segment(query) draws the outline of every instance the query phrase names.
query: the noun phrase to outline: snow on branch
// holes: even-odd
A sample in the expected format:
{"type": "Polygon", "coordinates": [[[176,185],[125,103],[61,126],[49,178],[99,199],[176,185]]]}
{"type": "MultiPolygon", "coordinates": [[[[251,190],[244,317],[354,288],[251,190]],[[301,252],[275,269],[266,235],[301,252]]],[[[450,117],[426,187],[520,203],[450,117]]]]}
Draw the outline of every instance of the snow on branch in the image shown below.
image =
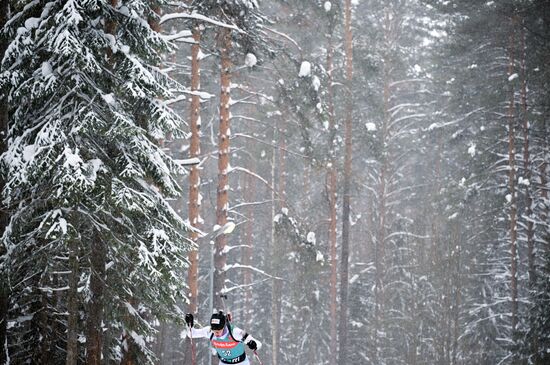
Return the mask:
{"type": "Polygon", "coordinates": [[[385,238],[388,239],[389,239],[395,236],[405,236],[423,239],[428,239],[431,237],[429,236],[423,236],[414,234],[410,232],[407,232],[404,231],[400,232],[394,232],[390,234],[385,238]]]}
{"type": "Polygon", "coordinates": [[[270,28],[263,26],[261,28],[273,33],[284,38],[296,46],[300,53],[302,53],[302,50],[299,45],[296,41],[286,34],[282,33],[270,28]]]}
{"type": "MultiPolygon", "coordinates": [[[[216,96],[207,92],[197,91],[192,91],[188,89],[182,89],[180,92],[184,94],[191,95],[196,95],[200,97],[201,98],[201,102],[212,98],[216,96]]],[[[168,106],[176,103],[184,101],[188,101],[188,100],[187,96],[183,95],[182,95],[177,96],[177,97],[163,101],[162,103],[164,106],[168,106]]]]}
{"type": "Polygon", "coordinates": [[[237,204],[236,205],[229,208],[229,211],[233,211],[237,209],[249,206],[253,206],[267,204],[273,203],[273,200],[269,199],[269,200],[260,201],[252,202],[248,202],[237,204]]]}
{"type": "Polygon", "coordinates": [[[473,110],[465,114],[461,117],[448,122],[438,123],[434,123],[424,130],[431,131],[435,129],[446,127],[448,126],[457,124],[463,121],[473,114],[476,114],[485,110],[485,107],[480,107],[478,108],[473,110]]]}
{"type": "Polygon", "coordinates": [[[231,167],[229,171],[227,172],[229,173],[233,171],[240,171],[248,174],[258,179],[268,186],[270,186],[269,182],[259,175],[245,168],[241,167],[231,167]]]}
{"type": "Polygon", "coordinates": [[[394,87],[403,84],[417,82],[427,82],[427,80],[425,79],[408,79],[404,80],[401,80],[393,82],[389,84],[389,87],[393,88],[394,87]]]}
{"type": "Polygon", "coordinates": [[[267,278],[262,280],[250,283],[251,284],[239,284],[234,286],[230,288],[225,287],[227,288],[222,289],[222,293],[224,294],[232,292],[232,291],[246,288],[254,286],[258,284],[259,283],[265,282],[270,280],[272,279],[267,278]]]}
{"type": "Polygon", "coordinates": [[[230,270],[231,269],[236,269],[234,268],[240,269],[240,268],[244,269],[248,269],[259,273],[267,277],[272,279],[283,280],[282,278],[271,275],[262,270],[255,267],[248,265],[236,264],[232,264],[230,265],[225,265],[222,270],[222,271],[226,272],[230,270]]]}
{"type": "Polygon", "coordinates": [[[252,246],[248,245],[236,245],[232,246],[230,245],[226,245],[223,250],[223,253],[226,254],[232,250],[235,249],[244,247],[245,248],[249,248],[252,246]]]}
{"type": "Polygon", "coordinates": [[[198,13],[171,13],[162,16],[159,23],[162,24],[170,20],[179,19],[192,19],[202,21],[218,26],[234,30],[240,33],[245,33],[245,32],[233,24],[229,24],[218,21],[198,13]]]}
{"type": "Polygon", "coordinates": [[[193,44],[197,43],[196,42],[192,36],[192,32],[189,30],[184,30],[177,33],[168,35],[161,35],[162,39],[166,40],[167,41],[175,41],[193,44]]]}
{"type": "Polygon", "coordinates": [[[198,165],[201,162],[199,158],[191,158],[189,159],[174,159],[174,163],[182,167],[198,165]]]}

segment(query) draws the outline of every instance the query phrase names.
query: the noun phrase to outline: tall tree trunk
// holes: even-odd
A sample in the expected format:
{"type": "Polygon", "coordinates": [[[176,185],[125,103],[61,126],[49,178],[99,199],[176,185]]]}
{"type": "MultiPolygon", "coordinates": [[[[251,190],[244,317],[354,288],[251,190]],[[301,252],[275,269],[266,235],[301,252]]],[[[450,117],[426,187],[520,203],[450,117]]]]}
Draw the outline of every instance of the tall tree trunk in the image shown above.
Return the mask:
{"type": "MultiPolygon", "coordinates": [[[[200,155],[200,131],[201,127],[200,116],[200,96],[197,94],[200,90],[200,58],[199,60],[201,34],[198,23],[195,23],[192,30],[193,38],[195,42],[192,46],[191,51],[191,90],[193,93],[191,101],[190,123],[191,127],[190,158],[198,158],[200,155]]],[[[192,226],[196,228],[200,228],[200,170],[198,166],[192,166],[189,179],[189,200],[188,204],[189,216],[189,220],[192,226]]],[[[198,249],[190,252],[189,257],[190,265],[188,273],[189,297],[190,297],[189,312],[196,313],[198,304],[198,249]]],[[[196,365],[196,349],[191,347],[195,347],[195,343],[188,339],[189,351],[191,355],[191,364],[196,365]]],[[[192,232],[190,237],[193,242],[197,243],[198,237],[198,233],[192,232]]]]}
{"type": "MultiPolygon", "coordinates": [[[[102,325],[104,314],[105,267],[106,263],[106,249],[105,244],[100,236],[96,233],[92,234],[90,246],[91,252],[89,256],[90,268],[90,301],[88,305],[88,313],[86,343],[87,348],[86,355],[86,363],[89,365],[97,365],[101,364],[102,358],[103,336],[102,325]]],[[[115,35],[117,24],[113,19],[108,19],[105,25],[105,30],[107,34],[115,35]]],[[[107,48],[106,53],[110,63],[113,55],[111,49],[107,48]]],[[[114,9],[117,5],[119,0],[111,0],[110,3],[114,9]]]]}
{"type": "MultiPolygon", "coordinates": [[[[197,94],[200,90],[200,62],[199,58],[200,46],[200,31],[197,23],[193,28],[193,37],[196,43],[192,47],[192,67],[191,90],[193,92],[191,104],[191,124],[190,158],[198,158],[200,155],[200,131],[201,127],[200,120],[200,96],[197,94]]],[[[192,166],[189,179],[189,219],[192,226],[199,229],[200,215],[200,200],[199,196],[200,192],[200,171],[198,166],[192,166]]],[[[198,252],[194,249],[189,256],[190,261],[189,276],[190,299],[189,308],[190,312],[196,313],[197,309],[198,287],[198,252]]],[[[191,239],[196,243],[199,235],[195,232],[191,232],[191,239]]]]}
{"type": "MultiPolygon", "coordinates": [[[[278,365],[279,343],[279,336],[280,322],[278,314],[278,308],[277,303],[280,296],[280,286],[277,279],[272,279],[271,308],[271,329],[272,361],[272,365],[278,365]]],[[[278,269],[279,257],[279,253],[275,238],[275,216],[276,212],[275,193],[275,184],[276,180],[275,173],[277,151],[274,147],[272,151],[271,172],[271,228],[270,232],[271,250],[272,272],[274,272],[278,269]]],[[[276,127],[273,130],[273,142],[276,137],[276,127]]]]}
{"type": "Polygon", "coordinates": [[[526,223],[527,227],[528,265],[529,283],[531,287],[535,281],[534,256],[534,229],[532,205],[533,201],[530,186],[532,174],[531,170],[530,147],[530,127],[528,117],[527,84],[526,55],[526,36],[525,27],[521,26],[521,63],[520,67],[521,77],[521,107],[524,144],[523,147],[523,160],[524,176],[529,184],[525,186],[526,206],[526,210],[525,214],[527,221],[526,223]]]}
{"type": "MultiPolygon", "coordinates": [[[[380,336],[383,332],[384,322],[384,276],[385,267],[386,215],[386,190],[388,170],[388,162],[389,158],[386,149],[388,138],[388,126],[390,122],[389,104],[390,98],[390,60],[386,57],[384,61],[384,66],[383,73],[384,77],[383,106],[384,113],[382,121],[381,132],[381,141],[383,151],[377,192],[378,200],[376,232],[375,255],[375,297],[374,334],[373,354],[375,362],[379,362],[380,336]]],[[[389,32],[391,27],[390,21],[389,12],[386,8],[385,15],[385,26],[384,35],[387,49],[391,48],[389,32]]]]}
{"type": "Polygon", "coordinates": [[[272,284],[272,293],[271,310],[272,318],[271,322],[272,350],[272,365],[276,365],[279,363],[281,328],[282,296],[282,284],[281,280],[277,279],[281,274],[285,250],[284,239],[277,242],[275,234],[275,201],[276,195],[275,188],[276,176],[277,172],[275,168],[277,161],[277,156],[279,157],[278,180],[279,210],[286,206],[285,199],[285,137],[284,126],[280,132],[275,127],[273,130],[273,143],[278,139],[278,149],[273,148],[272,163],[272,190],[271,194],[272,198],[271,236],[272,252],[272,272],[275,277],[272,284]]]}
{"type": "Polygon", "coordinates": [[[91,272],[90,279],[90,301],[88,307],[87,336],[86,335],[87,353],[86,364],[91,365],[99,365],[102,361],[103,333],[102,328],[102,323],[104,316],[104,301],[105,279],[106,247],[100,236],[95,233],[91,239],[90,268],[91,272]]]}
{"type": "MultiPolygon", "coordinates": [[[[525,210],[527,249],[528,273],[529,280],[528,285],[530,292],[534,288],[536,280],[534,241],[534,216],[532,208],[533,201],[531,187],[532,171],[530,153],[530,125],[528,117],[529,115],[527,96],[527,74],[526,63],[527,55],[525,26],[522,24],[520,33],[521,41],[520,49],[521,53],[520,69],[521,79],[521,92],[520,96],[522,119],[523,139],[523,174],[528,183],[525,187],[525,210]]],[[[537,354],[539,345],[535,336],[529,344],[531,354],[537,354]]],[[[533,326],[533,322],[529,325],[533,326]]]]}
{"type": "MultiPolygon", "coordinates": [[[[220,28],[218,35],[218,45],[221,58],[221,82],[220,105],[220,120],[218,144],[218,182],[217,195],[216,222],[219,227],[223,227],[227,222],[228,196],[229,184],[228,173],[230,150],[229,136],[230,120],[230,98],[231,76],[231,65],[230,53],[232,45],[231,34],[231,30],[226,28],[220,28]]],[[[226,235],[220,232],[215,241],[215,251],[214,302],[214,307],[219,309],[223,308],[222,302],[220,296],[225,284],[225,274],[224,267],[226,263],[226,254],[224,251],[226,244],[226,235]]]]}
{"type": "Polygon", "coordinates": [[[450,364],[457,364],[459,351],[459,346],[460,328],[461,324],[460,319],[460,315],[462,296],[462,287],[463,283],[462,276],[462,249],[460,237],[460,227],[456,221],[452,226],[451,237],[451,241],[455,243],[456,250],[454,263],[455,267],[455,276],[453,277],[454,283],[454,299],[452,311],[453,311],[453,334],[451,356],[450,364]]]}
{"type": "MultiPolygon", "coordinates": [[[[8,313],[9,291],[9,283],[7,275],[4,271],[0,271],[0,364],[6,362],[7,346],[7,325],[8,313]]],[[[6,139],[8,126],[8,107],[7,100],[0,95],[0,155],[7,150],[7,143],[6,139]]],[[[0,30],[5,25],[8,19],[9,9],[9,0],[0,0],[0,30]]],[[[8,224],[9,218],[7,211],[5,207],[1,207],[0,212],[0,234],[2,236],[8,224]]],[[[4,34],[0,34],[0,61],[3,57],[8,45],[8,40],[4,34]]],[[[0,243],[0,263],[6,252],[3,243],[0,243]]],[[[0,178],[0,191],[3,191],[5,184],[4,180],[0,178]]]]}
{"type": "MultiPolygon", "coordinates": [[[[512,333],[513,337],[517,327],[517,321],[518,305],[517,298],[518,294],[517,281],[517,214],[516,191],[516,170],[515,157],[516,153],[515,144],[515,91],[513,86],[510,86],[510,98],[507,117],[508,121],[508,138],[509,178],[510,210],[509,214],[510,224],[509,228],[510,232],[510,254],[511,262],[510,266],[511,282],[511,295],[512,333]]],[[[508,76],[514,75],[515,53],[515,32],[516,24],[513,20],[513,27],[509,39],[509,57],[508,76]]]]}
{"type": "MultiPolygon", "coordinates": [[[[544,129],[545,133],[544,144],[545,157],[543,162],[540,167],[541,185],[541,197],[544,204],[541,215],[541,219],[544,225],[543,228],[543,244],[545,248],[545,254],[550,255],[550,226],[549,222],[550,212],[550,196],[549,198],[550,185],[548,179],[550,175],[550,163],[549,159],[550,153],[550,127],[549,129],[550,121],[550,110],[547,110],[546,117],[544,120],[544,129]]],[[[550,18],[550,6],[548,6],[548,14],[550,18]]],[[[550,28],[550,19],[548,25],[550,28]]]]}
{"type": "MultiPolygon", "coordinates": [[[[5,273],[0,273],[0,338],[0,363],[6,363],[6,354],[8,353],[7,342],[7,328],[8,312],[9,294],[8,281],[5,273]]],[[[5,251],[0,251],[0,256],[5,254],[5,251]]]]}
{"type": "Polygon", "coordinates": [[[78,242],[72,239],[69,243],[69,267],[70,271],[69,278],[69,288],[67,296],[68,323],[67,326],[67,348],[66,365],[76,365],[78,361],[78,343],[77,339],[78,335],[78,293],[77,291],[79,274],[78,255],[78,242]]]}
{"type": "Polygon", "coordinates": [[[339,364],[343,365],[347,364],[348,308],[348,285],[349,278],[348,269],[350,233],[350,213],[352,162],[352,132],[353,98],[352,88],[353,74],[353,51],[351,21],[351,0],[345,0],[345,34],[346,74],[346,97],[347,103],[346,107],[345,128],[345,150],[344,173],[343,203],[342,226],[342,243],[341,256],[340,279],[340,315],[339,338],[339,364]]]}
{"type": "MultiPolygon", "coordinates": [[[[328,233],[330,253],[330,265],[331,269],[330,274],[330,338],[337,339],[337,254],[337,236],[336,187],[337,182],[335,150],[335,134],[336,128],[335,121],[333,83],[334,77],[333,73],[334,69],[334,50],[333,37],[334,27],[332,21],[328,30],[327,49],[327,75],[328,73],[327,88],[328,116],[329,120],[329,142],[330,165],[327,172],[327,188],[329,208],[329,229],[328,233]]],[[[330,362],[336,364],[336,351],[332,351],[330,362]]]]}
{"type": "Polygon", "coordinates": [[[279,147],[278,149],[279,159],[278,184],[278,195],[280,200],[279,207],[281,209],[287,207],[286,200],[286,178],[287,174],[286,169],[286,147],[287,149],[286,140],[286,133],[288,126],[288,121],[285,117],[283,120],[282,130],[279,133],[279,139],[278,143],[279,147]]]}
{"type": "MultiPolygon", "coordinates": [[[[248,266],[250,265],[253,251],[253,238],[254,216],[254,209],[251,204],[248,209],[248,213],[247,215],[248,221],[246,225],[245,240],[246,247],[243,251],[242,260],[243,265],[248,266]]],[[[244,270],[243,275],[243,284],[245,288],[245,292],[243,304],[244,308],[243,313],[243,318],[244,328],[249,328],[251,318],[249,309],[251,305],[252,297],[250,287],[252,281],[251,270],[244,270]]],[[[253,202],[255,198],[255,186],[254,177],[247,174],[246,177],[246,191],[245,196],[253,202]]]]}
{"type": "MultiPolygon", "coordinates": [[[[49,301],[50,297],[50,293],[43,291],[38,288],[37,291],[40,295],[40,307],[34,312],[40,327],[39,334],[39,342],[34,344],[37,345],[36,357],[31,360],[31,363],[48,364],[51,360],[56,358],[56,350],[54,347],[54,339],[51,335],[51,327],[53,320],[49,318],[47,309],[51,304],[49,301]]],[[[39,285],[45,285],[49,286],[52,284],[51,277],[44,277],[39,283],[39,285]]]]}
{"type": "MultiPolygon", "coordinates": [[[[131,336],[125,330],[122,336],[122,348],[124,349],[123,353],[123,357],[120,365],[137,365],[137,354],[139,350],[136,343],[131,336]]],[[[136,311],[138,307],[138,302],[133,296],[129,299],[129,303],[136,311]]],[[[126,316],[126,321],[130,322],[134,321],[133,314],[127,313],[126,316]]]]}

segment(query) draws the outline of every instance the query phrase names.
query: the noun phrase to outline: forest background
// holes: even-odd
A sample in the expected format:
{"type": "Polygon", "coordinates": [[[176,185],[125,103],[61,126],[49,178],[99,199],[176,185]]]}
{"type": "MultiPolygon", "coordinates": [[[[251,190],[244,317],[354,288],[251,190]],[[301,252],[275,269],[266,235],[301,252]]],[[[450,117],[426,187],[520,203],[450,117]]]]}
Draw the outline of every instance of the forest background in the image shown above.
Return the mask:
{"type": "Polygon", "coordinates": [[[547,0],[278,0],[128,1],[57,0],[1,1],[0,15],[2,60],[0,114],[2,129],[2,242],[0,249],[0,363],[13,364],[205,364],[211,361],[207,344],[182,338],[184,312],[194,312],[199,323],[206,324],[213,308],[231,310],[234,322],[265,344],[259,354],[263,364],[547,364],[550,358],[550,222],[549,218],[550,4],[547,0]]]}

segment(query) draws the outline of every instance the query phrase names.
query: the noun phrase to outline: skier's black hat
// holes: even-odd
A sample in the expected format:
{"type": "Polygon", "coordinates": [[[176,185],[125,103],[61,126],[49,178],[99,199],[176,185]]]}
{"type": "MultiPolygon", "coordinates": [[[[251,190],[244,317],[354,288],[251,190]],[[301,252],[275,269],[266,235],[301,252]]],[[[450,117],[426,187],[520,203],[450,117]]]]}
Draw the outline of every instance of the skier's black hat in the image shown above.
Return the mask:
{"type": "Polygon", "coordinates": [[[212,314],[212,316],[210,322],[210,326],[212,330],[220,330],[224,328],[225,327],[226,319],[225,315],[221,310],[220,312],[212,314]]]}

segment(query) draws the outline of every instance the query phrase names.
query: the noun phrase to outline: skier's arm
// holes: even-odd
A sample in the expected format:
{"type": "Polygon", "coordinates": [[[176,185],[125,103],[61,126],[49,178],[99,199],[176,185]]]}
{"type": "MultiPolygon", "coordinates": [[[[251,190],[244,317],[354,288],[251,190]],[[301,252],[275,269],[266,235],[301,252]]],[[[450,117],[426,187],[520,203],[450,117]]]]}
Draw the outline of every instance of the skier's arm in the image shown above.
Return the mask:
{"type": "Polygon", "coordinates": [[[256,343],[257,349],[261,348],[262,344],[261,342],[254,338],[243,330],[237,327],[235,327],[232,332],[234,337],[236,341],[241,341],[247,345],[248,345],[252,342],[256,343]]]}
{"type": "Polygon", "coordinates": [[[205,326],[207,327],[197,328],[188,327],[187,334],[186,332],[187,337],[192,338],[209,338],[211,333],[210,326],[205,326]]]}

